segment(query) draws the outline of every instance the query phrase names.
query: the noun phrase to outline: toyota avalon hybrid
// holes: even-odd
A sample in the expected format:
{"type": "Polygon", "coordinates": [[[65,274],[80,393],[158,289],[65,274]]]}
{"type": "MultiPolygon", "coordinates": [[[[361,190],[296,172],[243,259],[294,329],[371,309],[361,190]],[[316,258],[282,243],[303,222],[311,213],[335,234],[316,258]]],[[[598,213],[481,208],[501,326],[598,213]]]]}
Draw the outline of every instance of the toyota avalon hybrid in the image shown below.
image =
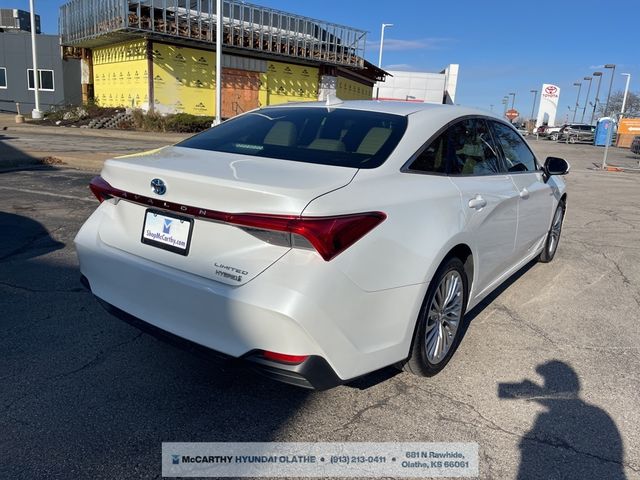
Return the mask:
{"type": "Polygon", "coordinates": [[[176,144],[146,153],[109,160],[89,186],[101,204],[81,228],[75,240],[84,284],[110,311],[158,333],[243,361],[278,380],[309,388],[326,389],[394,363],[417,375],[433,376],[447,364],[461,340],[465,313],[533,258],[548,263],[556,254],[567,202],[563,178],[570,168],[565,160],[551,156],[541,163],[518,132],[508,123],[486,112],[456,106],[368,101],[335,100],[268,107],[246,113],[176,144]]]}

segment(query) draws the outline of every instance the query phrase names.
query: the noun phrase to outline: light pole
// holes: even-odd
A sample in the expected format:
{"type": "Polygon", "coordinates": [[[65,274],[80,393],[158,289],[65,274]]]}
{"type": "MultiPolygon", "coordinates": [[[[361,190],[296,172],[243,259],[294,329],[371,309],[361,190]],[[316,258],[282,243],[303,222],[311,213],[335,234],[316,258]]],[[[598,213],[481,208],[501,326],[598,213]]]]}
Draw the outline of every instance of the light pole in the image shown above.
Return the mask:
{"type": "Polygon", "coordinates": [[[490,104],[490,111],[494,112],[493,111],[493,109],[494,105],[492,104],[490,104]]]}
{"type": "Polygon", "coordinates": [[[598,77],[598,81],[595,98],[594,100],[592,113],[590,123],[590,125],[593,124],[593,121],[595,114],[596,109],[599,102],[599,93],[601,82],[602,76],[602,72],[595,72],[591,75],[598,77]]]}
{"type": "Polygon", "coordinates": [[[503,97],[502,101],[501,102],[504,106],[503,113],[503,117],[507,118],[506,117],[506,114],[508,106],[508,97],[503,97]]]}
{"type": "Polygon", "coordinates": [[[380,43],[379,54],[378,67],[381,68],[382,62],[383,49],[385,28],[387,27],[391,27],[394,25],[392,24],[384,24],[383,22],[381,29],[381,39],[380,43]]]}
{"type": "Polygon", "coordinates": [[[593,77],[587,76],[583,79],[589,81],[589,84],[587,93],[586,98],[584,104],[581,120],[581,123],[584,123],[584,118],[589,97],[592,81],[593,77]]]}
{"type": "Polygon", "coordinates": [[[222,37],[223,21],[222,0],[216,0],[216,71],[215,75],[216,79],[215,92],[215,100],[216,104],[215,109],[215,117],[212,126],[218,125],[222,122],[222,118],[221,114],[222,110],[222,96],[221,92],[222,88],[222,45],[223,41],[222,37]]]}
{"type": "Polygon", "coordinates": [[[515,99],[516,93],[512,93],[514,92],[508,94],[511,96],[513,96],[512,101],[511,109],[514,109],[515,99]]]}
{"type": "Polygon", "coordinates": [[[530,90],[530,93],[533,93],[534,95],[531,113],[531,120],[534,120],[534,114],[537,96],[538,91],[536,90],[530,90]]]}
{"type": "Polygon", "coordinates": [[[579,100],[581,91],[581,87],[582,83],[580,82],[577,82],[573,83],[573,86],[578,86],[578,91],[576,101],[575,110],[574,108],[573,118],[572,122],[575,123],[575,119],[579,106],[579,100]]]}
{"type": "Polygon", "coordinates": [[[42,114],[40,110],[39,88],[40,90],[39,74],[37,66],[36,36],[35,10],[34,9],[34,0],[30,0],[30,25],[31,35],[32,51],[33,73],[33,80],[35,100],[35,107],[32,111],[32,119],[42,119],[42,114]]]}
{"type": "Polygon", "coordinates": [[[628,93],[631,74],[627,73],[620,74],[627,77],[626,82],[622,105],[621,110],[621,119],[623,115],[625,110],[626,102],[628,93]]]}
{"type": "Polygon", "coordinates": [[[608,109],[611,92],[613,80],[615,73],[616,64],[606,64],[604,67],[608,69],[612,69],[612,72],[611,76],[609,89],[607,97],[607,100],[604,112],[604,116],[606,117],[608,113],[608,109]]]}

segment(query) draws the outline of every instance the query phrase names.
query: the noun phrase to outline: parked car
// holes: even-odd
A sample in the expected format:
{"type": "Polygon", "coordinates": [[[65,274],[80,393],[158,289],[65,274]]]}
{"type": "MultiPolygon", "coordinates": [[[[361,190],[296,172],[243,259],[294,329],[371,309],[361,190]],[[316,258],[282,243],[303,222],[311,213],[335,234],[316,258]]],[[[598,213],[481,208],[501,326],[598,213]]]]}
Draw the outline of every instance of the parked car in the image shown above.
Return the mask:
{"type": "Polygon", "coordinates": [[[632,141],[630,148],[630,149],[632,153],[640,155],[640,136],[635,136],[632,141]]]}
{"type": "Polygon", "coordinates": [[[595,135],[595,127],[591,125],[581,124],[571,124],[563,127],[558,134],[558,140],[563,141],[567,141],[570,143],[586,142],[593,143],[595,135]]]}
{"type": "Polygon", "coordinates": [[[546,132],[546,138],[553,141],[557,141],[559,138],[559,134],[562,129],[566,127],[567,124],[562,124],[564,125],[558,126],[547,127],[546,132]]]}
{"type": "Polygon", "coordinates": [[[543,137],[547,135],[549,133],[547,132],[549,128],[548,125],[542,125],[538,127],[537,127],[534,133],[541,137],[543,137]]]}
{"type": "Polygon", "coordinates": [[[542,165],[522,137],[507,122],[470,108],[403,102],[335,101],[266,107],[239,116],[172,146],[144,154],[108,160],[89,187],[101,203],[75,236],[83,283],[114,314],[164,338],[180,339],[244,361],[277,380],[309,388],[326,389],[389,365],[399,364],[417,375],[435,375],[447,364],[462,338],[464,314],[533,258],[548,263],[556,254],[566,207],[564,175],[570,170],[566,161],[550,156],[542,165]]]}

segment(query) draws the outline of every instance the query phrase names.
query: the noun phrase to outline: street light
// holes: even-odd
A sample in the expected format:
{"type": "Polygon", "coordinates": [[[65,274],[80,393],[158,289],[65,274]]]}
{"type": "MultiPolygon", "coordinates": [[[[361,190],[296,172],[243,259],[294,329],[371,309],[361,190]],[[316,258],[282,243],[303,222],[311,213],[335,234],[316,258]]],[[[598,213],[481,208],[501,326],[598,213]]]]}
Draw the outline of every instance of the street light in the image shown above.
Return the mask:
{"type": "Polygon", "coordinates": [[[538,90],[529,90],[531,91],[529,92],[534,94],[534,96],[531,114],[531,120],[534,120],[534,113],[536,102],[538,90]]]}
{"type": "Polygon", "coordinates": [[[504,96],[501,102],[504,106],[503,117],[505,117],[506,119],[506,114],[508,106],[508,96],[504,96]]]}
{"type": "Polygon", "coordinates": [[[494,105],[492,104],[490,104],[490,111],[494,112],[493,111],[493,109],[494,105]]]}
{"type": "Polygon", "coordinates": [[[606,117],[608,113],[608,109],[611,91],[612,87],[613,79],[614,78],[616,65],[614,64],[606,64],[604,67],[608,69],[612,69],[612,71],[609,89],[607,97],[607,100],[604,112],[604,116],[606,117]]]}
{"type": "Polygon", "coordinates": [[[35,19],[34,0],[30,0],[30,25],[31,35],[32,51],[33,73],[33,80],[35,100],[35,107],[32,111],[32,119],[42,119],[42,113],[40,110],[39,91],[40,87],[40,81],[37,63],[36,40],[36,26],[35,19]]]}
{"type": "Polygon", "coordinates": [[[514,106],[516,93],[512,93],[514,92],[508,94],[511,96],[513,96],[512,101],[511,109],[514,109],[514,106]]]}
{"type": "Polygon", "coordinates": [[[384,40],[384,36],[385,28],[387,27],[391,27],[394,25],[392,24],[384,24],[383,22],[381,29],[381,39],[380,43],[379,54],[378,67],[381,68],[382,62],[383,46],[384,40]]]}
{"type": "Polygon", "coordinates": [[[626,82],[621,111],[621,119],[623,115],[625,110],[626,102],[628,93],[631,74],[627,73],[620,74],[627,77],[626,82]]]}
{"type": "Polygon", "coordinates": [[[579,100],[581,91],[581,87],[582,83],[580,82],[577,82],[573,83],[573,86],[578,86],[578,91],[576,100],[576,104],[573,116],[573,118],[572,122],[575,123],[575,119],[579,106],[579,100]]]}
{"type": "Polygon", "coordinates": [[[589,84],[587,93],[586,98],[584,104],[581,120],[581,123],[584,123],[584,118],[587,106],[588,101],[593,77],[587,76],[583,79],[589,81],[589,84]]]}
{"type": "Polygon", "coordinates": [[[591,117],[590,121],[590,125],[593,124],[593,121],[595,114],[596,109],[599,102],[599,93],[601,82],[602,76],[602,72],[595,72],[591,75],[598,77],[598,81],[596,93],[595,98],[593,104],[593,108],[591,117]]]}

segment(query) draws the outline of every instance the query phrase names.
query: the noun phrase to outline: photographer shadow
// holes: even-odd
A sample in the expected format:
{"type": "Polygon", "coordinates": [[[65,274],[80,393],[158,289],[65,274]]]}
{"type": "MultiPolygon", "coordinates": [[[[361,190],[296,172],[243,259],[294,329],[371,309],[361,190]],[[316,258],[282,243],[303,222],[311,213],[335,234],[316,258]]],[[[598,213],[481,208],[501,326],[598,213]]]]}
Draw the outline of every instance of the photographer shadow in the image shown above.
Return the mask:
{"type": "Polygon", "coordinates": [[[623,445],[620,433],[611,417],[602,409],[579,398],[580,381],[575,371],[566,363],[556,360],[552,360],[538,366],[535,371],[544,378],[543,386],[528,380],[518,383],[500,383],[498,387],[498,396],[502,399],[533,401],[545,407],[546,411],[539,414],[531,430],[524,435],[520,442],[521,460],[517,478],[521,480],[530,479],[596,479],[619,480],[626,479],[623,462],[623,445]]]}

